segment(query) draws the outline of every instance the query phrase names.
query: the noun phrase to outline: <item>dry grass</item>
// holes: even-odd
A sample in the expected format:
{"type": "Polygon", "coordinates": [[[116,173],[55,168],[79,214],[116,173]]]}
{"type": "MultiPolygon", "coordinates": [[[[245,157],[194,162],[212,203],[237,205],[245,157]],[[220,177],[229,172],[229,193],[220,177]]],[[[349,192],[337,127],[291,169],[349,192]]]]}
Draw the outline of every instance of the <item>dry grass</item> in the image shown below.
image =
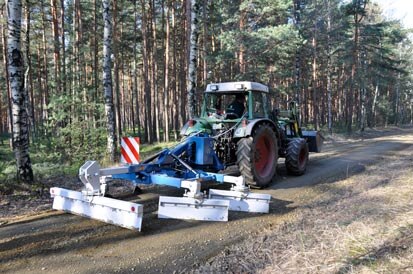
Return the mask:
{"type": "Polygon", "coordinates": [[[293,212],[295,216],[294,220],[272,230],[268,230],[258,237],[252,237],[243,243],[229,248],[194,272],[207,273],[231,272],[236,273],[413,273],[413,156],[411,151],[404,151],[392,156],[385,156],[379,163],[369,167],[361,174],[334,183],[318,185],[312,188],[313,195],[304,197],[300,207],[293,212]]]}

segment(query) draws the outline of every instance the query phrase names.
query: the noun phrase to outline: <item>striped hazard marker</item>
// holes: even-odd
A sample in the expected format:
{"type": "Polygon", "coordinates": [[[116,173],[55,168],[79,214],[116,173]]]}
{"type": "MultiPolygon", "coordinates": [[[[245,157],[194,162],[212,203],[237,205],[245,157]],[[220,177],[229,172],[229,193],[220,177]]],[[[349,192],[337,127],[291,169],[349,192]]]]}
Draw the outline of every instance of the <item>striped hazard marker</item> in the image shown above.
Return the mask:
{"type": "Polygon", "coordinates": [[[140,142],[139,137],[122,137],[121,144],[121,162],[124,163],[134,164],[138,164],[140,159],[139,154],[139,144],[140,142]]]}

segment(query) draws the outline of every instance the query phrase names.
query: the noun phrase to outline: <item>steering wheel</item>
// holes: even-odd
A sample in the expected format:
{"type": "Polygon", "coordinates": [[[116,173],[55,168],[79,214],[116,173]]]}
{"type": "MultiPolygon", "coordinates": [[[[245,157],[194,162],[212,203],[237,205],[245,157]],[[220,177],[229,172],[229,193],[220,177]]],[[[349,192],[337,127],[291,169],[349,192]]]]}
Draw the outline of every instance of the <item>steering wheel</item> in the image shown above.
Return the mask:
{"type": "Polygon", "coordinates": [[[226,112],[225,118],[228,119],[235,119],[239,118],[239,115],[236,113],[232,112],[228,112],[227,114],[226,112]]]}

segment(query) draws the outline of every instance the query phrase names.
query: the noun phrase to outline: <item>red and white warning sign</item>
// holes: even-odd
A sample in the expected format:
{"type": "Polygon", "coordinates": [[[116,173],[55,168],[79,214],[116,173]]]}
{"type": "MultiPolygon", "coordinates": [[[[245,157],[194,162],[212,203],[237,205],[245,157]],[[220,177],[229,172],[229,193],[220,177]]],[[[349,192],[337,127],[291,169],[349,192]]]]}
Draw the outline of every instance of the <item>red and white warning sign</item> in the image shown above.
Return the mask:
{"type": "Polygon", "coordinates": [[[139,137],[122,137],[121,144],[121,162],[123,163],[138,164],[140,160],[139,153],[139,144],[140,142],[139,137]]]}

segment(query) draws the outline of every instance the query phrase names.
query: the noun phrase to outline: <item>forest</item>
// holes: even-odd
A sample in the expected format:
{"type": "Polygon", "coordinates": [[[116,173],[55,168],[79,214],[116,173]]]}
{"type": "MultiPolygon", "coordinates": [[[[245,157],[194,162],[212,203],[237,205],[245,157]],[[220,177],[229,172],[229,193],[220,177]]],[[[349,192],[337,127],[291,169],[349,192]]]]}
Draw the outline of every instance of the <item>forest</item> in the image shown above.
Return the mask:
{"type": "MultiPolygon", "coordinates": [[[[208,83],[230,81],[256,81],[269,86],[272,107],[284,108],[290,100],[299,101],[302,127],[319,130],[325,133],[362,131],[368,127],[413,124],[413,98],[412,75],[413,68],[411,30],[405,28],[400,21],[386,19],[380,6],[371,0],[107,0],[82,1],[78,0],[23,0],[22,6],[20,39],[24,74],[23,111],[27,115],[30,151],[43,151],[40,158],[55,163],[77,165],[87,159],[101,159],[107,156],[108,119],[105,109],[108,105],[105,81],[111,75],[113,94],[113,144],[118,147],[120,136],[139,136],[142,143],[169,142],[180,138],[179,131],[190,116],[199,113],[202,93],[208,83]],[[194,97],[189,96],[189,64],[195,60],[194,97]],[[195,15],[195,37],[191,37],[191,21],[195,15]],[[195,56],[190,57],[191,45],[197,49],[195,56]],[[105,45],[111,49],[111,54],[106,54],[105,45]]],[[[1,0],[0,5],[0,44],[2,65],[0,69],[0,131],[1,143],[9,143],[16,122],[12,113],[13,98],[10,83],[8,40],[11,32],[8,22],[8,1],[1,0]]],[[[2,159],[0,169],[9,165],[2,159]]],[[[11,140],[9,150],[16,146],[11,140]]]]}

